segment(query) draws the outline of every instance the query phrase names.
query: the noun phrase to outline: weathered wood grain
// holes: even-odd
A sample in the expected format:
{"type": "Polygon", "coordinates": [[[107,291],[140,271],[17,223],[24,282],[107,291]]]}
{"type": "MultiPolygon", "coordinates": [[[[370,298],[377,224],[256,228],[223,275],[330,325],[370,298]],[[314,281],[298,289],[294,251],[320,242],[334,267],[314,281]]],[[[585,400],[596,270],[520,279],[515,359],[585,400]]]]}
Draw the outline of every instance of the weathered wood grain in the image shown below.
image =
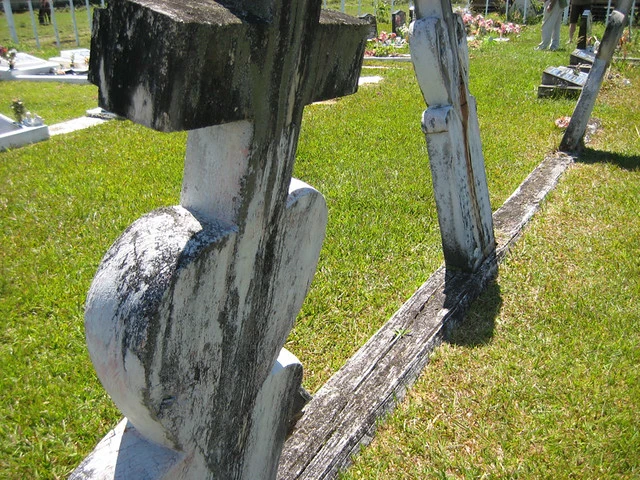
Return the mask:
{"type": "Polygon", "coordinates": [[[357,87],[367,31],[366,23],[340,13],[321,14],[321,0],[191,0],[110,0],[108,7],[97,12],[92,42],[91,78],[99,87],[100,105],[135,122],[163,131],[189,130],[180,205],[150,212],[130,226],[105,254],[87,297],[84,326],[90,355],[100,381],[129,422],[111,432],[74,474],[75,478],[137,479],[142,471],[147,480],[274,479],[302,376],[302,365],[283,347],[313,277],[325,230],[328,209],[320,192],[291,177],[304,106],[313,100],[351,94],[357,87]]]}

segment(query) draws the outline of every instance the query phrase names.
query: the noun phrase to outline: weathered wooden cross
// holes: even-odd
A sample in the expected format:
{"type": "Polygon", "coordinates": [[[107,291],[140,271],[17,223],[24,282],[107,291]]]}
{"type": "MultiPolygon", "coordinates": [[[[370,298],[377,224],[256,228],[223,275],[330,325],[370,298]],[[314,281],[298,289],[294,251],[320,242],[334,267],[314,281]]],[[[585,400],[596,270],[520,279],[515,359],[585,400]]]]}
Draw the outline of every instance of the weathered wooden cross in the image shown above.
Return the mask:
{"type": "Polygon", "coordinates": [[[300,387],[302,367],[293,355],[282,348],[312,280],[324,234],[327,211],[322,195],[306,184],[291,178],[303,109],[310,102],[353,93],[357,88],[368,24],[339,13],[320,12],[321,0],[197,0],[111,0],[106,10],[95,11],[90,76],[100,89],[100,106],[140,123],[162,131],[189,130],[180,205],[153,211],[132,224],[105,255],[88,294],[85,319],[87,343],[100,380],[126,417],[75,471],[71,478],[274,479],[295,396],[300,387]]]}
{"type": "Polygon", "coordinates": [[[611,14],[593,64],[570,121],[559,147],[560,151],[571,152],[576,152],[584,146],[584,137],[588,123],[604,78],[624,30],[632,4],[632,0],[618,0],[616,9],[611,14]]]}
{"type": "Polygon", "coordinates": [[[423,116],[422,127],[426,137],[444,253],[447,268],[470,272],[474,271],[488,258],[496,252],[492,216],[481,144],[475,99],[468,91],[468,51],[464,26],[460,16],[453,14],[449,0],[418,0],[415,5],[416,17],[410,28],[411,55],[418,82],[428,107],[423,116]]]}

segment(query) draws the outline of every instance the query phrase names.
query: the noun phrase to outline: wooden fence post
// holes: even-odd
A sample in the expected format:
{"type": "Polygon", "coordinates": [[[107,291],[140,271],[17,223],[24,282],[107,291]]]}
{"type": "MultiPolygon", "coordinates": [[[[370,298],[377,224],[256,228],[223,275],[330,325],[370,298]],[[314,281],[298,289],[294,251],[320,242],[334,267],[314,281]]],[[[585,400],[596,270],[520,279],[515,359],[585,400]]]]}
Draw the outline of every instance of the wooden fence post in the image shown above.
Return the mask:
{"type": "Polygon", "coordinates": [[[19,41],[15,27],[12,9],[11,5],[10,0],[3,0],[3,5],[6,19],[12,40],[16,43],[19,43],[19,41]]]}
{"type": "Polygon", "coordinates": [[[31,23],[35,41],[36,42],[36,46],[39,50],[40,46],[39,38],[38,36],[36,24],[34,12],[32,4],[32,0],[28,0],[28,8],[29,10],[31,23]]]}
{"type": "Polygon", "coordinates": [[[72,18],[72,20],[74,31],[76,43],[77,46],[81,45],[80,44],[78,29],[77,24],[75,13],[75,9],[74,5],[73,0],[69,0],[69,5],[72,18]]]}
{"type": "Polygon", "coordinates": [[[56,44],[59,50],[61,46],[61,45],[58,27],[57,26],[56,16],[55,13],[54,2],[53,0],[49,2],[49,6],[51,15],[51,20],[53,27],[56,39],[56,44]]]}

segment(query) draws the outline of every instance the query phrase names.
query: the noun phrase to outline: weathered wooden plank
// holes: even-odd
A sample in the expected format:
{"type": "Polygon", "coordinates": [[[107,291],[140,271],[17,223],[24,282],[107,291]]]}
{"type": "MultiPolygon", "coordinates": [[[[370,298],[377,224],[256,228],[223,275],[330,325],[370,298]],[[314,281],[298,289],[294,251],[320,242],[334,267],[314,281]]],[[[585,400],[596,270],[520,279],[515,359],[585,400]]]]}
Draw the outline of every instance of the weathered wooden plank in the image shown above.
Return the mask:
{"type": "MultiPolygon", "coordinates": [[[[392,410],[428,363],[430,353],[439,345],[450,328],[463,317],[472,301],[480,294],[493,275],[493,261],[489,258],[475,274],[447,274],[443,266],[437,270],[367,343],[319,390],[304,410],[304,415],[287,441],[280,462],[278,476],[279,480],[335,478],[338,471],[349,465],[351,456],[372,439],[377,419],[392,410]]],[[[496,253],[498,261],[503,258],[537,210],[545,197],[556,185],[561,175],[574,160],[570,155],[557,154],[548,156],[532,173],[493,216],[498,246],[496,253]]]]}
{"type": "Polygon", "coordinates": [[[361,443],[367,443],[372,434],[376,420],[389,411],[404,395],[408,387],[412,385],[428,361],[429,354],[441,341],[448,324],[459,318],[493,275],[493,262],[487,261],[477,274],[458,273],[447,275],[444,268],[439,269],[412,297],[352,358],[317,394],[308,406],[293,435],[286,444],[279,471],[279,478],[321,479],[334,477],[339,470],[349,464],[351,455],[357,451],[361,443]]]}
{"type": "Polygon", "coordinates": [[[547,156],[513,193],[507,200],[493,215],[496,238],[498,244],[497,251],[498,259],[502,259],[507,252],[520,236],[525,226],[531,219],[548,193],[554,189],[563,173],[573,161],[572,156],[559,152],[547,156]]]}

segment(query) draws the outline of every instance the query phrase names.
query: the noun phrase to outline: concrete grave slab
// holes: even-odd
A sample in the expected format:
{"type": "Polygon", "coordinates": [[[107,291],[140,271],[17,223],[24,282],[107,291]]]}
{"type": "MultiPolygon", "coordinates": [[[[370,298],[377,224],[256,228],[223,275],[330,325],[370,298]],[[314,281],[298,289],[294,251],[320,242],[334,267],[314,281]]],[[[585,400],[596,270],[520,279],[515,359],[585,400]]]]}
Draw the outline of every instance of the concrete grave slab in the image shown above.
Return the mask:
{"type": "Polygon", "coordinates": [[[595,54],[592,50],[582,49],[575,49],[570,56],[570,65],[574,65],[585,64],[593,65],[595,58],[595,54]]]}
{"type": "Polygon", "coordinates": [[[8,69],[9,66],[7,61],[3,59],[0,59],[0,80],[11,80],[18,76],[25,75],[30,75],[47,74],[53,72],[58,66],[56,63],[44,60],[29,54],[17,52],[13,71],[8,69]]]}
{"type": "Polygon", "coordinates": [[[0,151],[16,148],[48,139],[50,136],[48,125],[29,126],[19,125],[10,118],[0,114],[0,151]]]}

